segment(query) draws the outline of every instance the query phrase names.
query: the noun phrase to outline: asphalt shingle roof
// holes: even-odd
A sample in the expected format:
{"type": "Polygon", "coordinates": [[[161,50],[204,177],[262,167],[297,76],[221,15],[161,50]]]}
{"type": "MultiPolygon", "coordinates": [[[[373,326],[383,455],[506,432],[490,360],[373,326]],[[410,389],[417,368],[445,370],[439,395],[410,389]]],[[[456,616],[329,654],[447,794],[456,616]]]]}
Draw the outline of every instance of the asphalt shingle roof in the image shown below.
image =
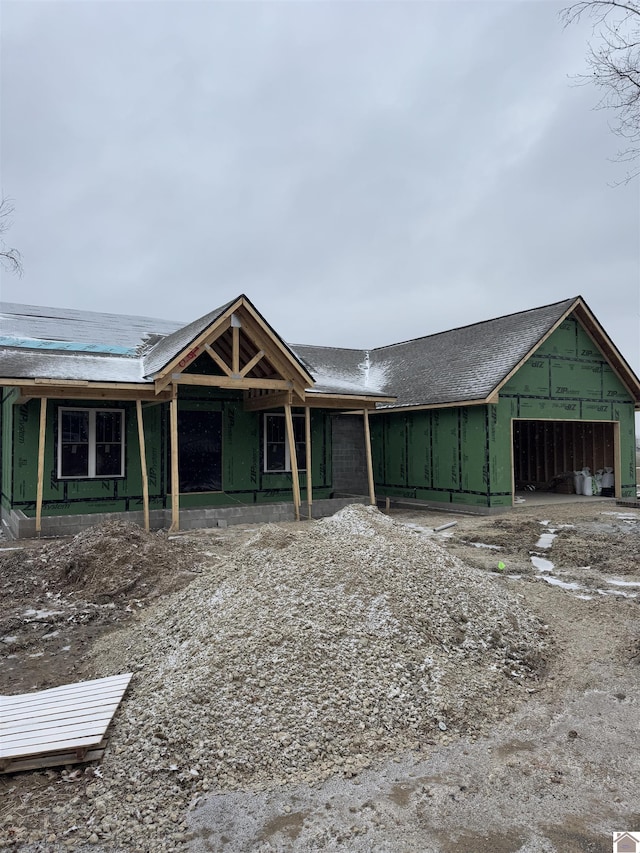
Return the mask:
{"type": "Polygon", "coordinates": [[[373,350],[371,356],[372,363],[385,378],[384,389],[388,392],[393,387],[398,400],[393,406],[402,406],[442,404],[482,399],[487,398],[513,368],[535,348],[544,336],[576,302],[576,298],[537,308],[373,350]]]}
{"type": "MultiPolygon", "coordinates": [[[[579,297],[412,340],[370,350],[296,345],[289,347],[316,380],[312,393],[324,393],[398,397],[393,406],[435,405],[485,399],[575,303],[579,297]]],[[[108,382],[149,382],[152,375],[186,347],[236,300],[231,301],[187,325],[147,318],[0,303],[0,376],[15,378],[43,377],[55,379],[80,379],[108,382]]]]}
{"type": "Polygon", "coordinates": [[[224,305],[188,324],[179,328],[155,344],[143,357],[143,370],[145,376],[149,376],[160,370],[172,359],[183,350],[202,332],[219,318],[236,300],[232,300],[224,305]]]}

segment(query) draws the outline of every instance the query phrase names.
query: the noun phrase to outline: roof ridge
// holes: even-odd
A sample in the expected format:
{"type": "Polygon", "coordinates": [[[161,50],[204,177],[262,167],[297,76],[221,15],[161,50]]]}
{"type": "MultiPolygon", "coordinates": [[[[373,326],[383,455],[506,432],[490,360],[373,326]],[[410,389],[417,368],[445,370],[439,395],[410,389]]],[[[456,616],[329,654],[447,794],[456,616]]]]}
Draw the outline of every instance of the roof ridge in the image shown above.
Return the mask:
{"type": "Polygon", "coordinates": [[[502,315],[444,330],[427,335],[419,336],[390,344],[372,348],[371,352],[376,352],[398,346],[443,335],[462,330],[480,326],[508,318],[542,311],[546,309],[565,304],[568,306],[575,303],[583,298],[580,296],[570,298],[546,305],[502,315]]]}

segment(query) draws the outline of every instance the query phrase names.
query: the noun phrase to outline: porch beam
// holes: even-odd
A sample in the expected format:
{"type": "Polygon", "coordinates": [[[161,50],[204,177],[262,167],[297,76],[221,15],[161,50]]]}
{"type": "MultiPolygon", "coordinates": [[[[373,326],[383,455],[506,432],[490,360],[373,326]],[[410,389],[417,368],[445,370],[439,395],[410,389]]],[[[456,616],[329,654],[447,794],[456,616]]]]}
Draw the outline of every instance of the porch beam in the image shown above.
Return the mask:
{"type": "Polygon", "coordinates": [[[43,496],[44,466],[46,432],[47,398],[41,398],[39,430],[38,451],[37,482],[36,511],[36,519],[35,530],[38,537],[41,532],[41,520],[43,496]]]}
{"type": "Polygon", "coordinates": [[[383,402],[380,400],[368,400],[356,397],[348,398],[316,398],[316,395],[310,393],[305,396],[305,400],[304,404],[308,405],[312,408],[335,409],[340,411],[345,414],[356,414],[361,415],[363,409],[375,410],[376,402],[383,402]]]}
{"type": "Polygon", "coordinates": [[[256,389],[277,390],[290,390],[293,385],[292,381],[280,379],[267,379],[237,378],[226,376],[205,376],[193,374],[174,374],[172,378],[173,383],[177,385],[189,385],[228,388],[242,390],[256,389]]]}
{"type": "Polygon", "coordinates": [[[365,447],[370,503],[372,506],[376,506],[376,501],[373,468],[370,430],[369,419],[369,411],[365,409],[362,411],[364,422],[365,447]]]}
{"type": "Polygon", "coordinates": [[[171,457],[171,512],[172,520],[169,532],[177,532],[179,529],[179,474],[178,451],[178,411],[177,388],[174,384],[172,399],[170,403],[170,435],[171,457]]]}
{"type": "Polygon", "coordinates": [[[287,404],[284,405],[287,438],[289,449],[292,479],[295,520],[300,521],[300,491],[298,470],[292,416],[291,405],[287,404]]]}
{"type": "Polygon", "coordinates": [[[127,401],[134,401],[138,400],[156,403],[170,400],[170,393],[166,391],[157,395],[151,390],[145,393],[144,391],[127,389],[111,389],[87,387],[76,388],[63,386],[48,386],[44,387],[34,386],[20,387],[20,395],[15,402],[23,402],[33,398],[38,399],[100,400],[127,401]]]}
{"type": "Polygon", "coordinates": [[[312,458],[311,435],[311,430],[310,407],[305,405],[305,440],[306,462],[306,484],[307,494],[308,518],[312,519],[312,505],[313,501],[312,492],[312,458]]]}
{"type": "Polygon", "coordinates": [[[148,479],[144,430],[143,420],[142,405],[141,401],[137,399],[136,405],[140,458],[142,479],[143,499],[144,525],[145,531],[149,532],[150,528],[149,509],[149,500],[148,479]]]}
{"type": "Polygon", "coordinates": [[[244,411],[264,411],[274,408],[278,408],[287,404],[291,405],[293,402],[293,394],[291,390],[283,392],[262,395],[254,397],[245,396],[244,403],[244,411]]]}

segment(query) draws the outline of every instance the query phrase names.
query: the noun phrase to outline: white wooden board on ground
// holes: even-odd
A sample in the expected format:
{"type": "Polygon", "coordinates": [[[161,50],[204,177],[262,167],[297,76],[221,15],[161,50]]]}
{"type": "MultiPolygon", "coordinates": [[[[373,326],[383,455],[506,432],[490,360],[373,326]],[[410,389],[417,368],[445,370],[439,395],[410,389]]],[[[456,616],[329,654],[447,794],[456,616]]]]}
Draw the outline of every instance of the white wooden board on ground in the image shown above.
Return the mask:
{"type": "Polygon", "coordinates": [[[34,693],[0,697],[0,773],[4,773],[93,760],[101,758],[106,744],[105,734],[132,677],[132,672],[119,675],[67,685],[34,693]]]}

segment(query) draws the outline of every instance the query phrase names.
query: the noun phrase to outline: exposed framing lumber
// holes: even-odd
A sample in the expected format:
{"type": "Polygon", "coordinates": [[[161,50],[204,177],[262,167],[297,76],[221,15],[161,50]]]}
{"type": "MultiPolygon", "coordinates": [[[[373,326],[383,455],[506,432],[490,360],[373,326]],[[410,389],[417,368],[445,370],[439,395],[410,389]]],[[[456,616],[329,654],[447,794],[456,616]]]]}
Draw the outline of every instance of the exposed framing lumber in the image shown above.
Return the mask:
{"type": "MultiPolygon", "coordinates": [[[[271,341],[290,369],[292,368],[302,377],[302,385],[305,387],[311,387],[314,383],[314,379],[302,366],[297,358],[287,346],[282,343],[272,329],[264,321],[250,303],[243,299],[243,325],[246,329],[246,319],[251,319],[255,325],[261,329],[263,334],[271,341]]],[[[271,347],[266,350],[271,354],[271,347]]]]}
{"type": "Polygon", "coordinates": [[[171,457],[171,514],[172,520],[169,532],[177,532],[179,529],[179,476],[178,445],[178,411],[177,388],[174,384],[173,391],[173,395],[170,404],[170,435],[171,457]]]}
{"type": "MultiPolygon", "coordinates": [[[[609,424],[613,429],[613,461],[614,475],[615,497],[620,499],[622,482],[621,465],[620,422],[609,419],[600,419],[592,421],[579,419],[550,417],[533,417],[529,418],[513,417],[510,420],[510,453],[511,475],[512,506],[515,505],[516,486],[515,471],[515,454],[514,450],[515,436],[515,424],[525,422],[540,422],[552,424],[566,424],[576,427],[583,428],[587,426],[600,427],[609,424]]],[[[575,443],[575,431],[572,439],[575,443]]],[[[583,455],[585,449],[583,444],[583,455]]]]}
{"type": "Polygon", "coordinates": [[[46,433],[47,401],[46,397],[41,399],[39,430],[38,449],[37,484],[36,511],[36,521],[35,526],[36,534],[39,536],[41,532],[41,524],[44,478],[44,464],[46,433]]]}
{"type": "MultiPolygon", "coordinates": [[[[497,393],[492,392],[490,396],[482,399],[464,400],[443,403],[427,404],[411,406],[401,406],[386,405],[382,408],[371,409],[371,414],[384,414],[392,412],[408,412],[460,407],[465,407],[479,405],[485,405],[498,402],[497,393]]],[[[361,409],[352,413],[355,414],[361,414],[361,409]]],[[[346,413],[351,414],[351,412],[346,413]]]]}
{"type": "Polygon", "coordinates": [[[305,405],[305,442],[306,464],[306,484],[308,512],[308,519],[312,518],[313,489],[312,486],[312,456],[311,433],[311,426],[310,407],[305,405]]]}
{"type": "Polygon", "coordinates": [[[293,401],[293,392],[291,390],[283,392],[267,394],[253,397],[245,394],[244,403],[244,407],[245,411],[265,411],[274,408],[279,408],[287,404],[292,405],[293,401]]]}
{"type": "Polygon", "coordinates": [[[204,346],[205,350],[216,364],[224,373],[226,375],[230,377],[232,376],[232,371],[224,361],[219,355],[212,347],[209,343],[205,343],[204,346]]]}
{"type": "Polygon", "coordinates": [[[155,389],[159,392],[172,382],[172,375],[176,367],[183,369],[195,360],[200,354],[205,344],[210,344],[228,329],[231,324],[231,316],[239,301],[237,300],[233,305],[228,307],[220,317],[198,335],[159,371],[152,375],[154,379],[155,389]]]}
{"type": "Polygon", "coordinates": [[[292,416],[292,406],[287,403],[284,407],[285,414],[286,430],[290,456],[292,480],[295,518],[296,522],[300,520],[300,492],[299,477],[292,416]]]}
{"type": "Polygon", "coordinates": [[[260,362],[265,355],[265,350],[260,349],[256,354],[240,371],[240,376],[243,378],[260,362]]]}
{"type": "Polygon", "coordinates": [[[286,350],[282,346],[272,334],[265,329],[261,323],[250,315],[243,317],[243,328],[246,334],[253,340],[255,345],[264,350],[269,360],[277,372],[283,377],[290,377],[294,390],[299,397],[304,400],[306,388],[314,385],[314,380],[294,362],[294,356],[286,350]]]}
{"type": "Polygon", "coordinates": [[[152,386],[137,385],[107,385],[99,383],[77,386],[60,384],[57,379],[54,384],[36,383],[32,380],[20,379],[16,380],[6,379],[0,379],[0,385],[13,386],[18,392],[18,396],[12,401],[14,405],[20,405],[33,399],[40,400],[45,398],[51,400],[112,400],[116,401],[139,400],[160,403],[170,399],[170,393],[166,391],[160,394],[156,394],[152,386]]]}
{"type": "Polygon", "coordinates": [[[238,376],[240,373],[240,327],[232,322],[232,372],[234,376],[238,376]]]}
{"type": "MultiPolygon", "coordinates": [[[[154,375],[156,392],[160,392],[170,383],[175,381],[176,368],[183,369],[195,360],[201,353],[205,344],[210,344],[231,326],[233,330],[232,335],[232,374],[239,374],[239,332],[241,327],[258,348],[263,350],[274,367],[284,378],[290,376],[294,388],[300,397],[304,399],[306,387],[314,385],[313,377],[304,369],[295,356],[279,339],[276,334],[243,296],[230,305],[220,317],[213,324],[198,335],[178,354],[154,375]]],[[[244,388],[249,386],[240,384],[232,387],[244,388]]],[[[240,381],[246,377],[242,376],[240,381]]]]}
{"type": "Polygon", "coordinates": [[[146,458],[146,453],[144,429],[143,421],[142,404],[140,400],[136,400],[136,407],[139,444],[143,494],[144,528],[148,533],[150,529],[149,508],[149,500],[148,477],[146,458]]]}
{"type": "Polygon", "coordinates": [[[368,409],[363,409],[364,431],[367,470],[370,502],[371,506],[376,506],[376,500],[372,457],[371,440],[369,420],[369,413],[368,409]]]}
{"type": "Polygon", "coordinates": [[[614,438],[614,495],[617,499],[621,499],[621,485],[622,485],[620,440],[620,424],[617,420],[614,424],[613,432],[614,438]]]}
{"type": "Polygon", "coordinates": [[[313,408],[334,409],[339,410],[344,414],[356,414],[361,415],[364,408],[374,411],[378,403],[386,403],[395,401],[396,398],[375,398],[361,396],[322,395],[311,392],[305,395],[304,403],[313,408]]]}
{"type": "Polygon", "coordinates": [[[193,374],[174,374],[172,378],[173,383],[179,385],[189,385],[228,388],[242,390],[256,389],[277,390],[288,390],[292,388],[293,384],[290,380],[280,379],[256,379],[246,378],[242,379],[228,376],[205,376],[193,374]]]}

